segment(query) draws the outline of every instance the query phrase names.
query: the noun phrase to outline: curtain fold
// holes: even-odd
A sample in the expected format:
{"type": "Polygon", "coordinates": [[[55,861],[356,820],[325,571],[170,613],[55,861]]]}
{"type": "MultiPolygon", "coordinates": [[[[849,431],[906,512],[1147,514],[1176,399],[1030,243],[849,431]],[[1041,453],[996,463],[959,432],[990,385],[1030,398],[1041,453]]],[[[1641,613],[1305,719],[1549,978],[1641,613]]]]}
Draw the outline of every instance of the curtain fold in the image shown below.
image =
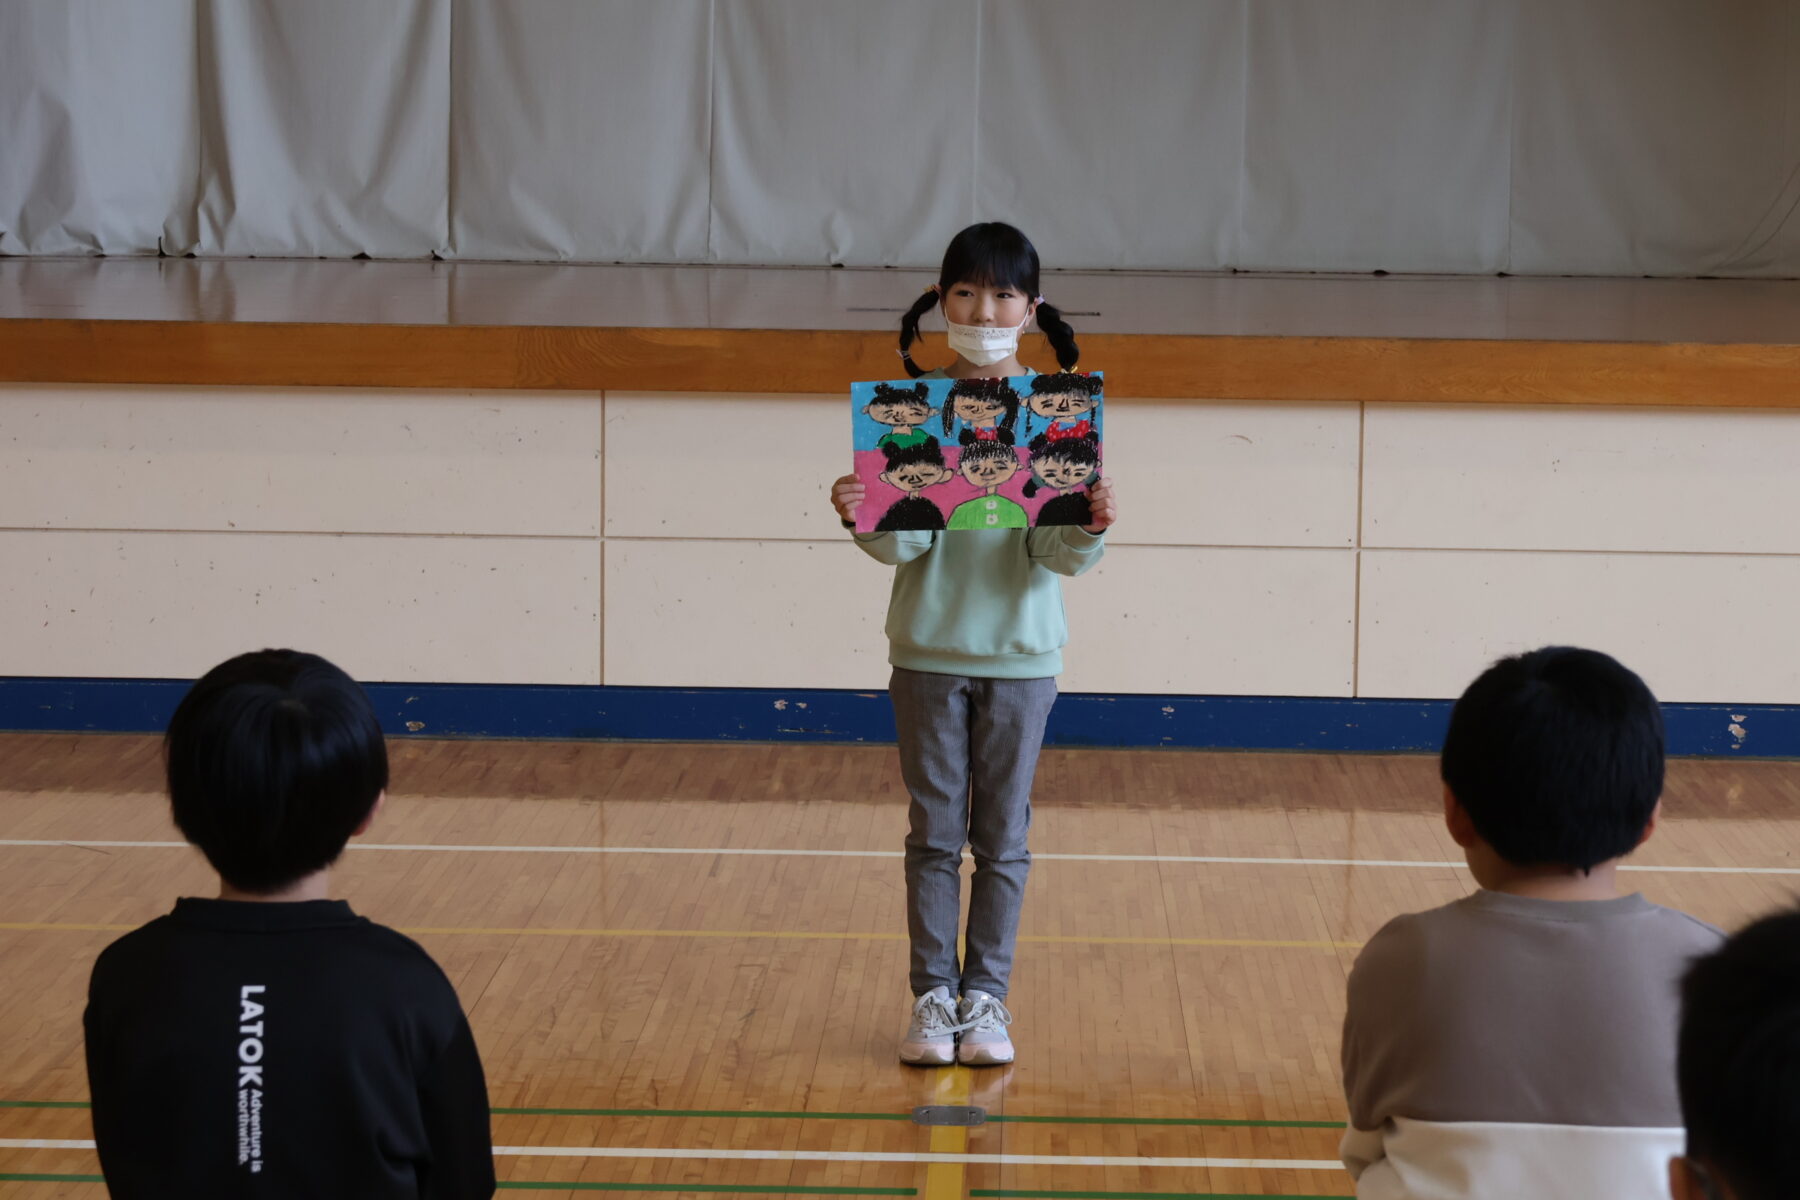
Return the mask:
{"type": "Polygon", "coordinates": [[[973,219],[1006,219],[1027,229],[1051,266],[1138,269],[1800,277],[1800,0],[1281,0],[130,0],[6,0],[0,7],[0,254],[341,257],[933,267],[951,233],[973,219]]]}

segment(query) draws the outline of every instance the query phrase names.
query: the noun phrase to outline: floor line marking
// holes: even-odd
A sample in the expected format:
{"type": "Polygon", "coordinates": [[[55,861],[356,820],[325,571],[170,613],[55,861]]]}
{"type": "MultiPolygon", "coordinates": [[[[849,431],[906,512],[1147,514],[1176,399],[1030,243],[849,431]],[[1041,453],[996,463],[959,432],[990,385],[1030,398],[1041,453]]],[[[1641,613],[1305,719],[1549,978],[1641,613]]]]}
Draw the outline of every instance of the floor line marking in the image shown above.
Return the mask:
{"type": "MultiPolygon", "coordinates": [[[[962,1163],[935,1161],[927,1164],[922,1190],[923,1200],[961,1200],[964,1194],[965,1169],[962,1163]]],[[[972,1091],[972,1071],[959,1064],[940,1070],[934,1086],[933,1104],[963,1106],[970,1102],[972,1091]]],[[[930,1132],[929,1149],[934,1155],[957,1155],[966,1153],[968,1148],[968,1127],[934,1127],[930,1132]]]]}
{"type": "MultiPolygon", "coordinates": [[[[489,1112],[497,1116],[562,1116],[665,1119],[690,1118],[745,1120],[844,1120],[910,1122],[914,1119],[909,1112],[878,1113],[825,1110],[772,1110],[525,1107],[494,1106],[489,1112]]],[[[985,1123],[1100,1125],[1207,1128],[1266,1128],[1329,1129],[1341,1132],[1345,1123],[1343,1119],[1324,1121],[1181,1117],[1130,1117],[1006,1114],[988,1114],[985,1123]]],[[[53,1101],[0,1099],[0,1108],[88,1110],[91,1101],[53,1101]]]]}
{"type": "MultiPolygon", "coordinates": [[[[717,847],[591,846],[378,843],[352,842],[346,849],[353,851],[643,855],[874,858],[903,858],[903,851],[873,850],[717,847]]],[[[1467,870],[1461,861],[1288,857],[1146,855],[1033,852],[1034,861],[1109,862],[1164,864],[1442,869],[1467,870]]],[[[1617,869],[1632,872],[1800,876],[1800,867],[1623,864],[1617,869]]],[[[0,839],[0,847],[28,847],[189,849],[186,842],[65,839],[0,839]]]]}
{"type": "MultiPolygon", "coordinates": [[[[495,1157],[526,1157],[874,1163],[986,1165],[1035,1165],[1069,1167],[1114,1167],[1331,1171],[1344,1169],[1339,1160],[1188,1157],[1165,1157],[898,1152],[606,1147],[495,1146],[495,1157]]],[[[95,1150],[94,1140],[26,1139],[0,1139],[0,1149],[44,1149],[95,1150]]]]}
{"type": "MultiPolygon", "coordinates": [[[[396,930],[409,936],[476,936],[765,940],[858,941],[905,941],[908,935],[900,932],[741,930],[668,930],[612,928],[444,927],[405,927],[396,930]]],[[[1035,944],[1098,945],[1134,945],[1168,947],[1343,950],[1361,948],[1361,942],[1317,940],[1053,935],[1018,935],[1017,942],[1035,944]]],[[[139,927],[129,924],[58,922],[0,922],[0,932],[56,932],[60,931],[127,932],[139,927]]]]}

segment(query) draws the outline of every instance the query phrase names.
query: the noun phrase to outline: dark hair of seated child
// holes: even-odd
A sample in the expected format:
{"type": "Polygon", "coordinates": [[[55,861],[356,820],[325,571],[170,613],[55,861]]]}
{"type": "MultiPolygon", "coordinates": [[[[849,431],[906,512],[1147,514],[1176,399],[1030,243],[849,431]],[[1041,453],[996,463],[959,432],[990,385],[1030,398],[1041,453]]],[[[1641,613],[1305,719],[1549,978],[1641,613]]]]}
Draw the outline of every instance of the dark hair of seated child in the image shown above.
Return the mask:
{"type": "Polygon", "coordinates": [[[1455,704],[1441,753],[1441,777],[1480,835],[1505,862],[1520,866],[1557,866],[1585,872],[1602,863],[1627,855],[1641,843],[1662,794],[1664,774],[1664,728],[1659,704],[1641,678],[1607,654],[1573,647],[1548,647],[1498,661],[1472,683],[1455,704]]]}

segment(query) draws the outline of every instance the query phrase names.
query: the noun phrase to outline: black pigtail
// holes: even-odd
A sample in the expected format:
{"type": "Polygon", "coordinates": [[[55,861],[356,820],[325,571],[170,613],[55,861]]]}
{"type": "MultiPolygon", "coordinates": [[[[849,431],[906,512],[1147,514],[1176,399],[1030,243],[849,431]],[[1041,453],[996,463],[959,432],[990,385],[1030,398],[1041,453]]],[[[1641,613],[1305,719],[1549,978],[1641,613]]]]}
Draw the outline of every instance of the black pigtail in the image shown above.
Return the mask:
{"type": "MultiPolygon", "coordinates": [[[[910,354],[910,348],[919,336],[918,324],[921,318],[939,303],[939,293],[934,289],[926,289],[903,316],[900,325],[899,348],[904,367],[911,378],[920,378],[926,371],[915,363],[910,354]]],[[[946,433],[949,428],[946,412],[946,433]]]]}
{"type": "Polygon", "coordinates": [[[1036,319],[1055,354],[1059,366],[1065,371],[1073,370],[1079,360],[1079,349],[1073,328],[1065,321],[1059,311],[1048,302],[1040,302],[1036,309],[1036,319]]]}

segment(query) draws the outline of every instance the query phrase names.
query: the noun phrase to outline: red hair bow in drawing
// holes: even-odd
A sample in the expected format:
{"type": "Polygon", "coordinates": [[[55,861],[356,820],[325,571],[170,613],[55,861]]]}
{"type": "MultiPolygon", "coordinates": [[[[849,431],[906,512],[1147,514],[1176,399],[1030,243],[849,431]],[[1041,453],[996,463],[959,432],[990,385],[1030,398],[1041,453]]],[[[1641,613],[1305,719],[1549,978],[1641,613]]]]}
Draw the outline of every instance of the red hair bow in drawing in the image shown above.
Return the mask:
{"type": "Polygon", "coordinates": [[[1046,440],[1050,442],[1073,438],[1078,439],[1092,439],[1094,435],[1092,422],[1085,419],[1074,424],[1060,426],[1052,424],[1046,433],[1046,440]]]}

